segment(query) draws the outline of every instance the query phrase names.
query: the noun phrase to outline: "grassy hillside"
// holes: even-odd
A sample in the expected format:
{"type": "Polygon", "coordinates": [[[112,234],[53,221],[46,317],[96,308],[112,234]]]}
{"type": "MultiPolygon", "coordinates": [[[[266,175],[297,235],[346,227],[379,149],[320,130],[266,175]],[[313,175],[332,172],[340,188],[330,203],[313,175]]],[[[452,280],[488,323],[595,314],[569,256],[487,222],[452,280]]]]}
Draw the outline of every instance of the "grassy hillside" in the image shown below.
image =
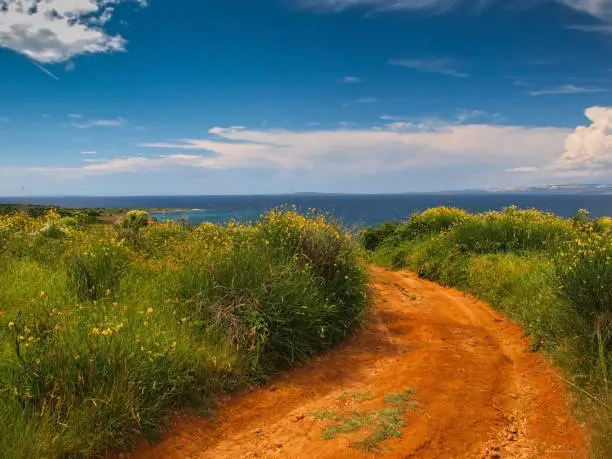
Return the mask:
{"type": "Polygon", "coordinates": [[[609,457],[612,445],[612,219],[607,217],[593,221],[585,211],[570,219],[563,219],[540,211],[509,208],[503,211],[471,215],[459,209],[440,207],[413,215],[404,222],[386,224],[365,230],[361,240],[375,262],[393,268],[409,268],[425,278],[470,292],[491,304],[522,325],[531,338],[532,350],[544,349],[560,367],[576,392],[579,402],[577,410],[590,426],[593,438],[593,453],[595,457],[609,457]]]}
{"type": "Polygon", "coordinates": [[[0,423],[0,457],[17,458],[81,456],[131,448],[140,435],[152,436],[174,408],[189,405],[207,408],[215,394],[263,381],[267,377],[338,343],[360,324],[366,305],[366,272],[359,260],[359,250],[346,232],[320,215],[302,215],[290,210],[267,213],[256,225],[201,225],[195,228],[174,224],[151,224],[144,213],[130,212],[119,226],[91,224],[85,216],[63,216],[52,210],[37,218],[18,213],[0,216],[0,418],[11,422],[0,423]]]}

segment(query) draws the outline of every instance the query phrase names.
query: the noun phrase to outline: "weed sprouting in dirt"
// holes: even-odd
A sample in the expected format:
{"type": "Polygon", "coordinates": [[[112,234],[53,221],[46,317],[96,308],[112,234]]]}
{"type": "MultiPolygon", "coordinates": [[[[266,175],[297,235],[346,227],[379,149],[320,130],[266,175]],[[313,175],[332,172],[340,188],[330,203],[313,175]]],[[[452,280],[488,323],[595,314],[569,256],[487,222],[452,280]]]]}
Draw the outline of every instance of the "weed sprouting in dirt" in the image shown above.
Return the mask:
{"type": "Polygon", "coordinates": [[[341,435],[347,436],[352,447],[371,452],[380,452],[390,449],[385,443],[389,439],[402,437],[402,428],[408,426],[404,416],[408,411],[419,406],[413,399],[416,391],[409,389],[403,391],[386,394],[383,398],[384,403],[389,406],[381,408],[362,408],[352,409],[352,405],[375,401],[376,397],[369,392],[365,393],[344,393],[336,399],[342,404],[334,410],[315,412],[311,414],[315,419],[329,422],[321,434],[323,440],[332,440],[341,435]]]}

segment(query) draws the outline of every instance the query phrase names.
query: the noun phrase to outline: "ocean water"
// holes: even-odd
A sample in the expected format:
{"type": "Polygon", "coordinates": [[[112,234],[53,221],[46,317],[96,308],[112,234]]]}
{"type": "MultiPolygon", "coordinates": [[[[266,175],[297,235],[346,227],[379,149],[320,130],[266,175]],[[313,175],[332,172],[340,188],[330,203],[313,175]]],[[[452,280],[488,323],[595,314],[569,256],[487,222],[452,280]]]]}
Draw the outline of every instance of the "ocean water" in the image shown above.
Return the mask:
{"type": "Polygon", "coordinates": [[[283,205],[294,205],[303,210],[314,208],[328,213],[350,227],[374,225],[385,221],[402,220],[414,212],[441,205],[455,206],[472,212],[501,209],[513,204],[523,208],[535,208],[553,212],[562,216],[573,216],[579,209],[586,208],[594,216],[612,215],[612,195],[476,194],[413,194],[391,195],[312,195],[238,196],[157,196],[135,197],[41,197],[0,198],[0,203],[17,203],[51,205],[72,207],[139,208],[191,209],[191,210],[152,215],[159,219],[185,219],[193,225],[206,221],[221,223],[231,220],[246,221],[255,220],[265,211],[283,205]]]}

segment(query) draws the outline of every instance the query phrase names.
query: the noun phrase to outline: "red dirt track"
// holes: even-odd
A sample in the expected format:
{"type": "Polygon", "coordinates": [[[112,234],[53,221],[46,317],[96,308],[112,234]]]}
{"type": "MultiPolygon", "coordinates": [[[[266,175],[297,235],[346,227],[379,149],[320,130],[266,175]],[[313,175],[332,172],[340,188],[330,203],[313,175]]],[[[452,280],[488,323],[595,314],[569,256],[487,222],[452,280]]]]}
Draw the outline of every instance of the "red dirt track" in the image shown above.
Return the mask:
{"type": "Polygon", "coordinates": [[[521,329],[484,304],[463,293],[419,279],[413,274],[372,268],[375,305],[364,329],[334,350],[302,367],[275,378],[266,386],[232,395],[222,399],[215,419],[177,417],[157,446],[143,445],[129,457],[140,459],[193,458],[335,458],[372,457],[376,455],[352,448],[345,437],[324,441],[320,435],[329,422],[313,419],[310,413],[331,408],[344,392],[371,392],[379,402],[369,402],[372,407],[382,407],[381,401],[385,394],[413,388],[420,409],[408,411],[402,437],[386,442],[392,448],[383,456],[400,458],[588,458],[588,434],[571,415],[567,404],[569,392],[543,355],[529,352],[528,339],[521,337],[521,329]]]}

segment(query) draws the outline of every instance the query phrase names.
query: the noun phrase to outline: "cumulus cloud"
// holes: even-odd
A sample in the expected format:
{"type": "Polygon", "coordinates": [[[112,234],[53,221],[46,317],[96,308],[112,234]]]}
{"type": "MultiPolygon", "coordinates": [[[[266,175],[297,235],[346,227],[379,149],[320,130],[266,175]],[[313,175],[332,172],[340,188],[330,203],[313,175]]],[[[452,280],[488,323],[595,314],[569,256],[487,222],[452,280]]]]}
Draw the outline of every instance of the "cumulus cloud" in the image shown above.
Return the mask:
{"type": "Polygon", "coordinates": [[[554,169],[565,170],[579,170],[596,171],[601,168],[612,168],[612,107],[601,107],[597,106],[586,109],[585,116],[591,121],[590,125],[577,127],[574,133],[570,134],[565,141],[565,152],[553,165],[554,169]]]}
{"type": "Polygon", "coordinates": [[[119,35],[110,35],[103,29],[114,13],[116,4],[123,2],[136,2],[143,6],[147,3],[140,0],[0,0],[0,46],[27,56],[34,61],[41,63],[56,63],[69,61],[73,57],[84,54],[124,51],[126,40],[119,35]]]}
{"type": "Polygon", "coordinates": [[[467,74],[459,71],[454,68],[455,64],[454,60],[446,58],[448,59],[394,59],[389,61],[390,65],[401,66],[418,70],[423,72],[436,73],[448,76],[463,78],[470,76],[467,74]]]}
{"type": "Polygon", "coordinates": [[[561,177],[591,177],[609,175],[612,171],[612,107],[605,107],[595,106],[587,109],[584,114],[591,124],[585,126],[579,126],[566,136],[564,144],[564,153],[550,162],[541,167],[527,166],[517,167],[509,170],[512,172],[561,177]]]}

